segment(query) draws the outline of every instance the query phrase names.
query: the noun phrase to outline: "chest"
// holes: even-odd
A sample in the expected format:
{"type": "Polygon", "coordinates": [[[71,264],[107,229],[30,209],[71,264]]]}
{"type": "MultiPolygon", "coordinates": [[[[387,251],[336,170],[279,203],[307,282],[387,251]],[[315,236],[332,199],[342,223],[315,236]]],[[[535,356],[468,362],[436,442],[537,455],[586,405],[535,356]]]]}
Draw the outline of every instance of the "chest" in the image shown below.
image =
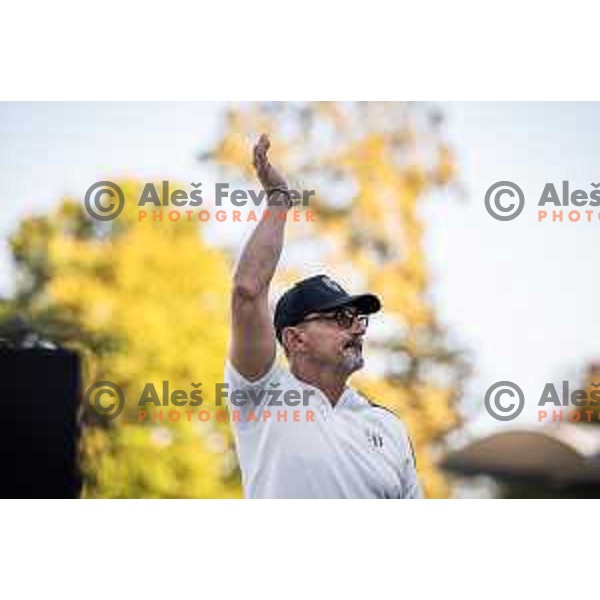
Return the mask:
{"type": "Polygon", "coordinates": [[[330,481],[335,480],[348,489],[348,494],[360,497],[397,497],[400,493],[400,469],[403,459],[400,445],[390,424],[374,410],[359,408],[332,409],[325,406],[317,406],[314,410],[314,421],[295,423],[296,427],[288,426],[274,433],[280,444],[284,444],[288,456],[300,457],[304,475],[316,480],[330,481]]]}

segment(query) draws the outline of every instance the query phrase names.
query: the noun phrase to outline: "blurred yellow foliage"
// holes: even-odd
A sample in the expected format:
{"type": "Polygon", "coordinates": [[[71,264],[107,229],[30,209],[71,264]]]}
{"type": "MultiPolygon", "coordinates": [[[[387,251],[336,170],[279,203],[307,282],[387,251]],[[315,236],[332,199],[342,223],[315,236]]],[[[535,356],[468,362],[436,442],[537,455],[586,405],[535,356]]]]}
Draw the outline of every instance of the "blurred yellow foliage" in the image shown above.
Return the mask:
{"type": "MultiPolygon", "coordinates": [[[[24,284],[21,301],[35,324],[54,315],[70,319],[77,334],[62,341],[84,352],[87,359],[85,389],[96,381],[108,380],[119,385],[127,398],[122,415],[107,424],[97,419],[87,406],[83,442],[84,495],[91,497],[240,497],[241,491],[228,423],[193,420],[168,421],[167,412],[192,410],[170,406],[163,411],[163,421],[138,420],[138,403],[146,383],[153,383],[159,391],[164,380],[169,380],[170,390],[180,389],[190,393],[192,383],[202,382],[202,409],[214,410],[213,390],[222,377],[228,332],[227,300],[230,268],[223,253],[206,245],[196,223],[138,221],[135,209],[142,187],[134,181],[119,182],[126,198],[126,211],[106,228],[91,223],[81,204],[67,198],[53,215],[26,220],[12,239],[14,253],[35,292],[30,294],[24,284]]],[[[49,334],[61,341],[61,323],[49,334]]]]}
{"type": "MultiPolygon", "coordinates": [[[[190,390],[191,383],[203,382],[203,409],[214,411],[213,385],[221,380],[228,336],[228,299],[231,268],[223,252],[205,243],[199,223],[138,221],[136,207],[142,184],[135,181],[120,181],[127,202],[118,220],[98,224],[87,215],[82,202],[66,198],[52,215],[27,218],[10,241],[19,276],[15,308],[27,314],[36,328],[80,351],[86,359],[84,388],[100,379],[115,382],[123,389],[127,402],[119,418],[106,423],[86,407],[83,452],[86,497],[238,497],[242,494],[228,423],[137,421],[137,403],[145,383],[170,382],[170,389],[190,390]]],[[[429,498],[448,495],[448,484],[435,465],[446,434],[459,425],[457,405],[464,375],[457,353],[448,346],[428,296],[430,282],[419,206],[430,190],[453,181],[455,174],[453,155],[439,133],[439,115],[420,105],[396,103],[274,103],[236,105],[225,117],[223,136],[206,157],[237,178],[246,178],[255,186],[251,162],[251,145],[264,130],[272,135],[274,162],[281,166],[295,188],[316,189],[318,195],[309,208],[317,213],[316,223],[294,223],[288,230],[287,258],[275,284],[279,290],[310,272],[316,259],[351,288],[371,289],[383,298],[386,337],[372,337],[367,355],[386,368],[378,376],[368,372],[356,377],[354,384],[374,401],[392,408],[405,421],[415,445],[420,477],[429,498]]]]}

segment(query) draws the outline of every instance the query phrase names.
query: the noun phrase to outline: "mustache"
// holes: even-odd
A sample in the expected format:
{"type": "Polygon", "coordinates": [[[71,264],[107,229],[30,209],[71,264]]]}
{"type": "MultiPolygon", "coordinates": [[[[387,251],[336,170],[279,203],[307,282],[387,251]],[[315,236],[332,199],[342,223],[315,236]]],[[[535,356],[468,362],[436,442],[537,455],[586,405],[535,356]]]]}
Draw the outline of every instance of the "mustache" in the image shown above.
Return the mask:
{"type": "Polygon", "coordinates": [[[344,343],[344,349],[349,348],[358,348],[356,349],[362,350],[363,345],[363,341],[362,337],[358,336],[353,336],[353,337],[348,340],[348,341],[344,343]]]}

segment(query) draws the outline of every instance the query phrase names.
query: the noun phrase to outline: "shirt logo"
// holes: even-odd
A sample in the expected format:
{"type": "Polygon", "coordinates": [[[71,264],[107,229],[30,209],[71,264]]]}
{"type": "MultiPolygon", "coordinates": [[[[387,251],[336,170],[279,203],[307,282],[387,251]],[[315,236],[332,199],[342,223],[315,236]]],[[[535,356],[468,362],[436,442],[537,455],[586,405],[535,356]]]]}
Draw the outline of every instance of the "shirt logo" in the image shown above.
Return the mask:
{"type": "Polygon", "coordinates": [[[374,430],[367,430],[366,435],[367,433],[367,439],[369,443],[373,448],[378,449],[383,448],[383,437],[378,431],[374,430]]]}

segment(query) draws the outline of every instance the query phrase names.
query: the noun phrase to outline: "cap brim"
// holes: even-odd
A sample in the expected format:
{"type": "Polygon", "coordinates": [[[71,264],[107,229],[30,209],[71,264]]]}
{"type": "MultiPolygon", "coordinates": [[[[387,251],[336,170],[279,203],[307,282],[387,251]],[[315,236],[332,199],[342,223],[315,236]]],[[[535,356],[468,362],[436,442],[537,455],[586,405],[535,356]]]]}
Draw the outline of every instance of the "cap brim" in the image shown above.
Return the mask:
{"type": "Polygon", "coordinates": [[[321,311],[348,306],[352,306],[357,308],[361,314],[370,314],[378,312],[382,306],[381,302],[376,295],[367,293],[367,294],[352,295],[321,307],[318,309],[321,311]]]}

